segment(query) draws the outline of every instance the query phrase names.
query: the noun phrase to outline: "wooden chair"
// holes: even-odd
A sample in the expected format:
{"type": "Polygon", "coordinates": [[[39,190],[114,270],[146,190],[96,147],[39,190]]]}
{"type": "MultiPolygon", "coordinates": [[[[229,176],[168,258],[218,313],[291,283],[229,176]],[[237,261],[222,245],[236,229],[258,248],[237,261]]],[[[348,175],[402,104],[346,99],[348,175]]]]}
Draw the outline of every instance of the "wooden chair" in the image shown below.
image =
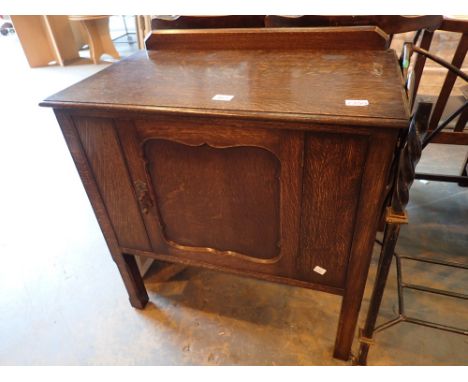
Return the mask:
{"type": "Polygon", "coordinates": [[[315,15],[293,16],[283,16],[267,15],[265,18],[265,27],[319,27],[342,26],[377,26],[390,36],[387,47],[390,45],[393,35],[396,34],[416,31],[424,29],[433,31],[439,26],[442,21],[442,16],[435,15],[425,16],[376,16],[372,15],[360,16],[329,16],[315,15]]]}
{"type": "Polygon", "coordinates": [[[116,59],[120,59],[120,55],[116,49],[110,35],[109,24],[109,20],[110,16],[106,15],[71,15],[67,18],[71,21],[77,22],[81,25],[87,39],[90,50],[90,55],[94,64],[98,64],[100,62],[100,58],[103,54],[107,54],[116,59]]]}
{"type": "MultiPolygon", "coordinates": [[[[437,143],[461,145],[468,145],[468,131],[466,128],[468,117],[468,111],[466,107],[462,113],[457,117],[453,115],[459,108],[463,108],[466,103],[468,95],[455,96],[453,91],[457,76],[455,71],[449,69],[434,106],[430,119],[428,129],[430,134],[432,134],[431,143],[437,143]],[[450,107],[449,103],[458,104],[454,107],[450,107]]],[[[459,36],[459,41],[455,50],[451,58],[451,64],[456,70],[462,67],[468,48],[468,21],[451,19],[444,18],[438,30],[450,32],[459,36]]],[[[413,72],[413,80],[409,75],[408,82],[408,87],[409,97],[412,103],[422,100],[428,101],[432,101],[428,96],[418,93],[420,83],[423,76],[423,71],[426,61],[426,55],[419,54],[416,59],[413,72]]],[[[462,166],[461,172],[459,176],[452,175],[419,173],[416,174],[416,179],[421,179],[450,182],[456,182],[461,186],[468,187],[468,154],[462,166]]],[[[419,45],[420,48],[429,51],[434,37],[434,32],[430,30],[424,30],[419,45]]]]}
{"type": "MultiPolygon", "coordinates": [[[[402,322],[406,322],[462,335],[468,335],[468,330],[409,316],[406,312],[403,293],[405,289],[409,289],[466,300],[468,295],[463,293],[459,293],[420,285],[404,283],[401,275],[402,259],[448,267],[468,270],[468,265],[443,259],[428,258],[396,255],[395,249],[399,235],[401,224],[408,224],[408,217],[405,209],[409,200],[410,187],[416,177],[415,168],[421,156],[422,150],[431,142],[435,140],[449,121],[466,116],[468,109],[468,101],[464,102],[449,118],[429,131],[434,114],[438,109],[439,96],[434,110],[432,104],[424,101],[417,102],[406,137],[404,137],[402,148],[398,154],[393,176],[392,189],[386,211],[386,222],[381,252],[375,281],[364,328],[360,333],[360,346],[356,364],[366,365],[369,348],[372,343],[375,334],[402,322]],[[398,292],[398,316],[376,327],[376,323],[385,287],[393,257],[396,257],[398,292]]],[[[403,69],[406,68],[414,52],[418,53],[419,60],[428,58],[448,69],[447,79],[453,78],[452,88],[457,77],[468,83],[468,75],[452,64],[411,43],[406,43],[402,55],[403,69]]],[[[446,81],[440,94],[445,94],[446,81]]],[[[414,86],[409,91],[410,96],[415,90],[414,86]]],[[[460,53],[458,49],[455,56],[460,53]]]]}
{"type": "Polygon", "coordinates": [[[187,16],[165,17],[156,17],[152,19],[151,24],[153,30],[164,29],[203,29],[226,28],[255,28],[264,27],[264,16],[258,15],[228,15],[224,16],[187,16]]]}

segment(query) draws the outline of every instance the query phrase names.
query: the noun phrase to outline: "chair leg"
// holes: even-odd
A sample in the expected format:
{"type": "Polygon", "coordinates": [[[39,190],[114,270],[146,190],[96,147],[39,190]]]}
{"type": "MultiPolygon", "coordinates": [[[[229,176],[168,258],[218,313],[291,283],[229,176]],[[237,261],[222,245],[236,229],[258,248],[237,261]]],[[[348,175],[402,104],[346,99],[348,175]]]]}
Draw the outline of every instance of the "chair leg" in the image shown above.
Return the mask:
{"type": "Polygon", "coordinates": [[[458,185],[462,187],[468,187],[468,152],[467,154],[463,164],[461,174],[459,175],[466,177],[466,179],[459,182],[458,185]]]}
{"type": "Polygon", "coordinates": [[[141,276],[134,255],[121,254],[113,256],[125,285],[126,289],[128,293],[130,302],[133,307],[139,309],[143,309],[146,305],[149,299],[148,295],[141,276]]]}
{"type": "Polygon", "coordinates": [[[396,245],[400,230],[400,224],[392,223],[388,223],[385,230],[383,244],[379,260],[379,263],[373,290],[367,315],[365,325],[359,337],[360,345],[357,360],[357,365],[366,365],[369,348],[372,343],[375,327],[383,296],[396,245]]]}
{"type": "Polygon", "coordinates": [[[83,20],[83,25],[87,33],[88,42],[90,49],[91,58],[94,64],[98,64],[100,61],[100,57],[104,54],[108,54],[117,59],[121,58],[111,39],[109,29],[109,19],[107,16],[106,18],[83,20]]]}

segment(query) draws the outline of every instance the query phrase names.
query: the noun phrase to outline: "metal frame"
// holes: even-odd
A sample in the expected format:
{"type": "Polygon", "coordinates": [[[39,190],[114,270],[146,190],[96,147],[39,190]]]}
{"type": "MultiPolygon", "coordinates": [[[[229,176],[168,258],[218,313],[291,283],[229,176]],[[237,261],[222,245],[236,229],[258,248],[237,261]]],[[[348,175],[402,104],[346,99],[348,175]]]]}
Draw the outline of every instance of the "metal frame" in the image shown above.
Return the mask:
{"type": "MultiPolygon", "coordinates": [[[[385,229],[376,277],[364,328],[360,332],[359,340],[360,344],[358,357],[354,359],[354,364],[366,365],[370,346],[374,343],[373,338],[375,334],[391,327],[401,322],[405,322],[468,336],[468,330],[407,316],[405,311],[404,290],[408,289],[460,299],[468,299],[468,295],[420,285],[406,283],[403,281],[401,260],[405,259],[461,269],[468,269],[468,265],[449,261],[398,255],[395,251],[401,225],[409,223],[405,209],[409,199],[409,190],[416,176],[415,168],[419,160],[423,149],[448,123],[459,115],[466,112],[468,105],[468,101],[435,129],[428,133],[428,127],[432,107],[431,103],[419,102],[413,115],[406,136],[396,158],[397,162],[394,168],[389,205],[386,210],[385,229]],[[393,257],[396,257],[398,292],[398,299],[399,313],[397,317],[376,327],[376,323],[393,257]]],[[[449,63],[420,48],[414,47],[412,43],[405,43],[401,59],[403,75],[407,78],[407,70],[411,54],[415,51],[447,68],[461,78],[467,81],[468,75],[449,63]]],[[[406,80],[408,85],[410,79],[406,80]]]]}
{"type": "MultiPolygon", "coordinates": [[[[468,294],[459,293],[420,285],[407,283],[403,281],[402,268],[401,260],[408,260],[449,267],[468,270],[468,265],[456,262],[451,262],[439,259],[430,259],[422,257],[415,257],[400,255],[395,252],[394,255],[396,261],[397,279],[398,309],[398,316],[381,324],[374,329],[374,335],[401,322],[406,322],[445,331],[463,335],[468,335],[468,329],[465,329],[416,318],[408,316],[405,311],[404,290],[409,289],[416,290],[422,292],[445,296],[459,299],[468,300],[468,294]]],[[[376,240],[377,243],[383,246],[382,241],[376,240]]]]}
{"type": "Polygon", "coordinates": [[[126,15],[121,15],[124,26],[125,33],[119,36],[112,39],[113,43],[127,43],[131,45],[137,43],[137,32],[130,32],[128,28],[126,19],[126,15]],[[126,37],[128,41],[117,41],[126,37]],[[134,34],[135,38],[132,37],[134,34]]]}

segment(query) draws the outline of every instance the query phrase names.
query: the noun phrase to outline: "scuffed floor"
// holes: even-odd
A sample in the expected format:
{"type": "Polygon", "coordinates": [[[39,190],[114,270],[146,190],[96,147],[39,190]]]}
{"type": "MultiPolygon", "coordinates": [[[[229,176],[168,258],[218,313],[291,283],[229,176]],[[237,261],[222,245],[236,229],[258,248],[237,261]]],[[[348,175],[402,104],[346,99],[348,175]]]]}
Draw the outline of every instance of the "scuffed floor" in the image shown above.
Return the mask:
{"type": "MultiPolygon", "coordinates": [[[[0,257],[0,365],[349,365],[331,358],[340,304],[339,297],[318,292],[203,270],[190,268],[163,285],[155,281],[155,272],[151,268],[145,279],[150,296],[150,304],[142,312],[131,308],[117,269],[111,259],[87,198],[51,110],[39,108],[37,104],[43,98],[105,67],[81,64],[63,68],[55,67],[30,70],[14,37],[0,38],[1,61],[2,81],[0,127],[0,257]]],[[[468,253],[468,189],[451,184],[417,181],[413,187],[409,209],[410,225],[403,228],[397,251],[404,254],[435,256],[466,262],[468,253]]],[[[369,355],[370,365],[463,365],[468,363],[468,338],[407,324],[400,324],[378,335],[369,355]]],[[[467,326],[468,309],[467,302],[413,292],[407,295],[407,313],[454,325],[467,326]]],[[[467,292],[468,276],[465,272],[424,265],[407,264],[404,272],[413,282],[467,292]]],[[[425,151],[421,169],[428,170],[441,167],[443,171],[457,173],[468,148],[438,145],[425,151]]],[[[392,269],[380,320],[391,318],[396,312],[395,273],[392,269]]],[[[378,250],[376,245],[371,272],[371,280],[375,272],[378,250]]],[[[368,283],[362,312],[366,309],[370,292],[368,283]]]]}

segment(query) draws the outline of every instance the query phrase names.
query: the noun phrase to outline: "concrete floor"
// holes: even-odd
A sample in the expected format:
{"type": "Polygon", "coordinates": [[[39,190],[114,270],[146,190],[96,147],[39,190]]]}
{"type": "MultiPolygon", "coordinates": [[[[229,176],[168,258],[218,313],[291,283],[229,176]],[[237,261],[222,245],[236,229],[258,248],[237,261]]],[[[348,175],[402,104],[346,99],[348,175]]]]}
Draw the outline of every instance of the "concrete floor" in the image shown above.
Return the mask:
{"type": "MultiPolygon", "coordinates": [[[[36,106],[43,98],[105,67],[83,64],[64,67],[29,69],[16,39],[12,36],[0,39],[0,88],[0,172],[1,176],[0,205],[0,365],[349,365],[331,358],[340,304],[340,297],[318,292],[191,268],[164,284],[155,282],[155,272],[151,268],[146,277],[151,302],[143,312],[131,308],[117,269],[110,256],[81,183],[52,112],[36,106]]],[[[451,184],[417,181],[412,190],[409,209],[410,224],[402,230],[398,251],[405,254],[443,257],[466,262],[468,247],[468,189],[451,184]]],[[[466,337],[401,323],[378,336],[369,356],[369,365],[468,365],[468,341],[466,337]]],[[[413,293],[407,293],[407,310],[414,315],[466,327],[468,312],[467,302],[413,293]]],[[[465,292],[468,284],[467,273],[408,263],[404,273],[411,281],[465,292]]],[[[421,169],[457,172],[468,148],[438,145],[425,151],[421,169]]],[[[379,321],[393,317],[396,309],[395,278],[393,268],[379,321]]],[[[366,311],[372,283],[368,282],[362,312],[366,311]]],[[[375,272],[378,250],[376,245],[371,272],[371,281],[375,272]]]]}

